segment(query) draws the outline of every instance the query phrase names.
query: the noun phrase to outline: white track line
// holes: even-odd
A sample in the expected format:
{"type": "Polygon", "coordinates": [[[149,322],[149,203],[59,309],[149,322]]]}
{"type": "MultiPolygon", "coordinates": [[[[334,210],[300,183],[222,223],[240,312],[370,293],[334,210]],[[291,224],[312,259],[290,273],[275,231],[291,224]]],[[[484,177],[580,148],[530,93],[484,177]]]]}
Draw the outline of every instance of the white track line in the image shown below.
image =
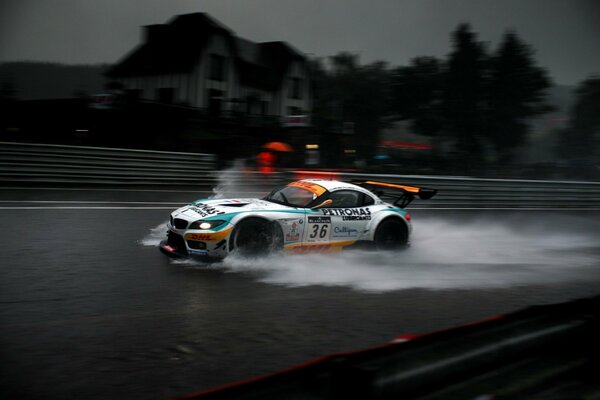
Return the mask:
{"type": "MultiPolygon", "coordinates": [[[[119,206],[0,206],[0,210],[56,210],[60,209],[71,210],[154,210],[172,210],[173,206],[169,207],[119,206]]],[[[414,210],[427,211],[510,211],[514,212],[523,211],[561,211],[565,212],[576,211],[600,211],[600,208],[485,208],[413,208],[406,210],[410,212],[414,210]]],[[[183,205],[188,203],[172,203],[175,205],[183,205]]],[[[113,204],[125,204],[121,202],[116,202],[113,204]]],[[[86,202],[75,202],[79,204],[86,202]]],[[[148,203],[152,205],[157,203],[148,203]]]]}
{"type": "MultiPolygon", "coordinates": [[[[95,191],[126,192],[156,192],[179,193],[209,193],[214,194],[215,192],[211,190],[178,190],[156,189],[133,189],[111,188],[61,188],[43,187],[39,188],[23,187],[0,187],[0,190],[44,190],[67,191],[95,191]]],[[[235,191],[238,193],[260,193],[269,192],[269,190],[260,190],[256,191],[235,191]]]]}
{"type": "Polygon", "coordinates": [[[189,202],[142,202],[120,201],[79,201],[67,200],[63,201],[59,200],[47,200],[42,201],[24,200],[0,200],[0,203],[21,203],[44,204],[102,204],[154,204],[177,205],[182,205],[189,204],[189,202]]]}
{"type": "Polygon", "coordinates": [[[457,211],[464,210],[471,211],[475,210],[488,211],[600,211],[600,208],[596,207],[525,207],[456,207],[412,207],[405,210],[408,211],[416,210],[447,211],[457,211]]]}
{"type": "Polygon", "coordinates": [[[125,206],[121,207],[115,206],[58,206],[53,207],[31,206],[18,206],[10,207],[0,206],[0,210],[173,210],[173,207],[143,207],[125,206]]]}

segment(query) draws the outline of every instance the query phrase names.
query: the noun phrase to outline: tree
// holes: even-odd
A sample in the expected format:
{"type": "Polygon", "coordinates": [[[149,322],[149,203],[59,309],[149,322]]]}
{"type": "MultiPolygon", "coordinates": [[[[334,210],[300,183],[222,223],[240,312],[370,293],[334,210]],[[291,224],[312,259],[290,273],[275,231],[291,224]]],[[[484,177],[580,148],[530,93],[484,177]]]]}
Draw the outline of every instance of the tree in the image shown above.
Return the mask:
{"type": "Polygon", "coordinates": [[[576,98],[575,103],[570,113],[569,123],[567,128],[563,133],[561,140],[562,155],[574,159],[590,159],[600,156],[598,152],[598,146],[600,143],[600,76],[593,76],[581,82],[576,91],[576,98]]]}
{"type": "Polygon", "coordinates": [[[484,44],[478,41],[476,34],[472,32],[469,24],[461,24],[452,34],[453,49],[448,57],[443,89],[442,102],[442,111],[445,122],[445,130],[448,135],[455,140],[458,158],[463,164],[464,172],[470,172],[477,165],[481,164],[484,160],[485,127],[484,123],[486,70],[488,58],[484,44]]]}
{"type": "Polygon", "coordinates": [[[311,63],[311,72],[313,77],[315,98],[314,110],[314,123],[319,129],[328,130],[339,128],[343,122],[354,122],[354,140],[356,149],[361,157],[368,159],[374,154],[380,132],[386,123],[385,119],[391,110],[389,102],[390,74],[387,64],[380,62],[375,62],[365,65],[360,65],[358,58],[355,54],[343,52],[329,58],[330,64],[329,68],[324,67],[322,62],[316,60],[311,63]]]}
{"type": "Polygon", "coordinates": [[[502,163],[510,160],[513,152],[517,147],[525,143],[529,127],[526,120],[536,116],[553,110],[545,101],[545,92],[550,86],[550,81],[545,70],[535,65],[532,49],[527,45],[513,32],[507,32],[494,55],[490,57],[489,64],[487,111],[486,115],[487,125],[487,135],[496,153],[496,160],[502,163]]]}
{"type": "Polygon", "coordinates": [[[489,152],[493,151],[496,161],[504,162],[510,159],[515,148],[524,143],[529,130],[528,119],[550,110],[544,100],[545,90],[551,85],[545,71],[536,66],[531,48],[522,42],[514,32],[507,32],[494,55],[489,55],[485,45],[479,41],[468,24],[461,24],[452,34],[452,51],[444,61],[429,57],[419,57],[412,60],[410,65],[396,68],[393,74],[393,106],[398,118],[410,120],[412,130],[416,133],[427,135],[440,139],[447,139],[455,145],[454,161],[461,166],[462,172],[469,173],[476,167],[482,166],[491,158],[489,152]]]}
{"type": "Polygon", "coordinates": [[[3,104],[17,100],[17,91],[13,82],[9,80],[10,81],[4,81],[0,87],[0,104],[3,104]]]}
{"type": "Polygon", "coordinates": [[[443,120],[441,116],[440,100],[442,92],[443,72],[443,62],[433,57],[417,57],[412,60],[410,65],[396,68],[393,72],[392,79],[392,100],[394,109],[400,119],[411,121],[411,128],[415,133],[428,136],[436,136],[443,126],[443,120]]]}

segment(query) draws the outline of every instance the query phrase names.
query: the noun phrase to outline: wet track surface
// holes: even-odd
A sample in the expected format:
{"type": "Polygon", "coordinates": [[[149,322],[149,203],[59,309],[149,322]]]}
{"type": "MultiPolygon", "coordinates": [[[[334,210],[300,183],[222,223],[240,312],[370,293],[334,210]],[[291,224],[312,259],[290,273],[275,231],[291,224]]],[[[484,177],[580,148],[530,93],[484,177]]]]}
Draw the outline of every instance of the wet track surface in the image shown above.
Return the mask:
{"type": "Polygon", "coordinates": [[[208,194],[202,192],[0,189],[0,215],[3,222],[0,276],[0,396],[4,398],[166,398],[284,368],[330,352],[355,350],[380,344],[402,333],[427,332],[538,304],[545,304],[600,294],[600,212],[413,210],[413,246],[399,255],[353,252],[337,255],[281,256],[258,260],[232,259],[213,265],[168,260],[156,248],[171,209],[208,194]]]}

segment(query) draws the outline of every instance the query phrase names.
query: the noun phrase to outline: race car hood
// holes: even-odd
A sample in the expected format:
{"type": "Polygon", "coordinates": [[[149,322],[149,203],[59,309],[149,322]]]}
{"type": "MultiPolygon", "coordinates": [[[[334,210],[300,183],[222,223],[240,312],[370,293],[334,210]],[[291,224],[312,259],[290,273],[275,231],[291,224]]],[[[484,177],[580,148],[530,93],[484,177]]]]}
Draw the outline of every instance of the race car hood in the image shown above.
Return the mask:
{"type": "Polygon", "coordinates": [[[274,203],[259,199],[203,199],[195,201],[191,204],[180,208],[173,212],[173,217],[184,218],[190,221],[198,220],[203,218],[216,217],[227,214],[236,214],[241,212],[254,211],[267,211],[289,210],[290,207],[274,203]]]}

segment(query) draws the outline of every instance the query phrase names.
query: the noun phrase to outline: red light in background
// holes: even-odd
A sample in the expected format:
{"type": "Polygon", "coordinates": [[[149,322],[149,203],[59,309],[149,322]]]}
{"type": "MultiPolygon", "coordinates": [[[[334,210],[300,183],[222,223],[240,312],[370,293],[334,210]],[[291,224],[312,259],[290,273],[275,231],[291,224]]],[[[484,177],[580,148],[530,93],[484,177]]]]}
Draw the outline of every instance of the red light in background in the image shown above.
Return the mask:
{"type": "Polygon", "coordinates": [[[409,213],[408,212],[405,216],[405,219],[408,221],[412,220],[411,219],[411,217],[409,213]]]}

